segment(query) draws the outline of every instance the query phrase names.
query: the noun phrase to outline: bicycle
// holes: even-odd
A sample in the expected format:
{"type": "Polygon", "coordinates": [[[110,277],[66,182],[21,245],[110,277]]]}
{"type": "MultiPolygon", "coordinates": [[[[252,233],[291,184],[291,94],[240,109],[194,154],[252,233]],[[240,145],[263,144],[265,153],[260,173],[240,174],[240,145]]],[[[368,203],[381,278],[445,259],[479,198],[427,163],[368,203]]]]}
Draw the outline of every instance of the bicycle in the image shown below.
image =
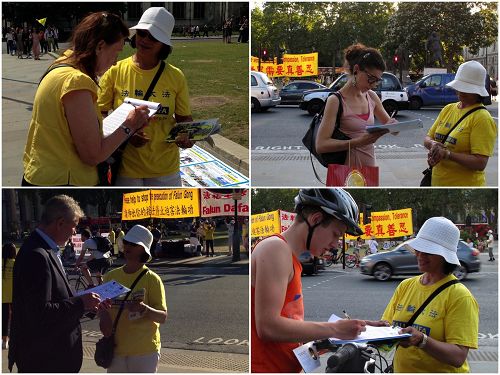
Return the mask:
{"type": "Polygon", "coordinates": [[[66,273],[70,284],[74,289],[77,293],[81,291],[85,290],[89,287],[88,282],[84,276],[80,268],[76,268],[72,267],[70,268],[66,268],[66,273]]]}
{"type": "Polygon", "coordinates": [[[392,373],[393,369],[384,356],[380,352],[377,346],[367,343],[349,343],[341,345],[332,343],[328,340],[321,340],[313,343],[317,351],[327,351],[332,353],[327,361],[327,366],[324,373],[373,373],[377,370],[382,373],[392,373]]]}
{"type": "Polygon", "coordinates": [[[342,251],[333,261],[333,263],[337,264],[338,263],[343,263],[344,257],[345,255],[345,263],[348,268],[354,268],[357,263],[357,259],[355,255],[351,254],[344,254],[342,251]]]}

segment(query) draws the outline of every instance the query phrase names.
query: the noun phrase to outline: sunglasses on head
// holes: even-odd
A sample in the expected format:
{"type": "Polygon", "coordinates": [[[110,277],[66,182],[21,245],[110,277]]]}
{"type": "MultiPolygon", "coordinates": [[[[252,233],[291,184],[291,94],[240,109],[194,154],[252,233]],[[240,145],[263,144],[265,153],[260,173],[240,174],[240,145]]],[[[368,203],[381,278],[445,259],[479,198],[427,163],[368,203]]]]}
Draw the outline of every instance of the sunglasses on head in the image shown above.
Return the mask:
{"type": "Polygon", "coordinates": [[[140,29],[136,31],[136,33],[139,37],[143,38],[147,38],[151,41],[154,42],[158,42],[158,40],[153,37],[149,32],[145,30],[140,30],[140,29]]]}
{"type": "Polygon", "coordinates": [[[369,73],[365,70],[361,70],[367,75],[367,79],[368,83],[372,84],[375,83],[380,83],[382,80],[382,78],[379,78],[369,73]]]}

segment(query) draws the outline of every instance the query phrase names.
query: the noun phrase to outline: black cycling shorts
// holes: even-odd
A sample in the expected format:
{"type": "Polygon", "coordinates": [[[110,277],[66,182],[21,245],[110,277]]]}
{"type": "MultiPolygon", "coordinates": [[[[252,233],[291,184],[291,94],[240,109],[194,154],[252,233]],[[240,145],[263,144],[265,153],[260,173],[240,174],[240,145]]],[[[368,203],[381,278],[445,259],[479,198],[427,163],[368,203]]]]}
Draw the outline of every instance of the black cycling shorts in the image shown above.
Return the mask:
{"type": "Polygon", "coordinates": [[[111,263],[109,259],[110,258],[102,258],[96,259],[94,258],[87,262],[87,265],[89,269],[93,272],[99,272],[103,275],[110,267],[111,263]]]}

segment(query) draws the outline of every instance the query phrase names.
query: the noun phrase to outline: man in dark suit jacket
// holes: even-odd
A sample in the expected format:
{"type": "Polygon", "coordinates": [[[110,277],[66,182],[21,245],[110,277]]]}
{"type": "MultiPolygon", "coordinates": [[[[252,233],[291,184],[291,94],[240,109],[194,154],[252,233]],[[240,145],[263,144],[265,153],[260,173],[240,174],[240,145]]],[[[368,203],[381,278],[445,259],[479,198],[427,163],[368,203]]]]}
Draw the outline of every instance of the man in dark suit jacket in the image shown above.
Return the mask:
{"type": "Polygon", "coordinates": [[[39,226],[24,242],[18,254],[14,268],[11,338],[9,350],[9,370],[15,362],[19,372],[79,372],[82,364],[83,355],[80,319],[85,311],[96,311],[99,304],[99,296],[93,292],[76,298],[68,281],[58,253],[58,246],[63,246],[73,233],[83,212],[74,199],[65,195],[60,195],[52,198],[46,203],[39,226]]]}

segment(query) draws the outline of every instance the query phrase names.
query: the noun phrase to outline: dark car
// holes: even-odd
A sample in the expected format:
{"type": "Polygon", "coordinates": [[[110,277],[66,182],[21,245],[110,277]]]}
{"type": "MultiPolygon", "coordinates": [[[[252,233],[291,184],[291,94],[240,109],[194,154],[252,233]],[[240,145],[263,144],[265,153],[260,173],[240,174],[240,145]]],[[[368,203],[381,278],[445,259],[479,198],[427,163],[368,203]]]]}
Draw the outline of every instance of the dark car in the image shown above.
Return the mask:
{"type": "Polygon", "coordinates": [[[308,275],[310,275],[317,274],[319,269],[324,269],[324,261],[322,258],[314,257],[310,252],[306,251],[299,256],[299,259],[302,265],[302,273],[308,275]]]}
{"type": "Polygon", "coordinates": [[[282,88],[280,92],[281,100],[281,104],[297,104],[301,102],[303,93],[308,90],[319,89],[323,89],[327,87],[319,83],[313,81],[301,80],[297,80],[287,84],[282,88]]]}
{"type": "MultiPolygon", "coordinates": [[[[383,252],[369,255],[362,258],[360,264],[360,270],[362,274],[373,276],[378,280],[383,281],[390,279],[393,275],[413,275],[422,273],[418,268],[417,260],[415,254],[411,251],[406,242],[404,242],[392,250],[387,252],[383,252]]],[[[464,241],[460,241],[458,245],[457,255],[461,265],[454,271],[454,275],[460,280],[465,279],[469,273],[480,271],[480,261],[479,256],[480,252],[476,249],[470,248],[464,241]]]]}
{"type": "MultiPolygon", "coordinates": [[[[386,112],[390,114],[396,115],[398,111],[408,109],[409,104],[407,94],[404,90],[398,78],[393,74],[385,71],[382,75],[382,80],[380,83],[374,90],[380,98],[386,112]]],[[[349,76],[344,73],[337,78],[328,88],[322,89],[311,90],[304,92],[299,108],[307,111],[313,115],[321,111],[325,104],[328,97],[331,93],[339,90],[347,83],[349,76]]]]}

